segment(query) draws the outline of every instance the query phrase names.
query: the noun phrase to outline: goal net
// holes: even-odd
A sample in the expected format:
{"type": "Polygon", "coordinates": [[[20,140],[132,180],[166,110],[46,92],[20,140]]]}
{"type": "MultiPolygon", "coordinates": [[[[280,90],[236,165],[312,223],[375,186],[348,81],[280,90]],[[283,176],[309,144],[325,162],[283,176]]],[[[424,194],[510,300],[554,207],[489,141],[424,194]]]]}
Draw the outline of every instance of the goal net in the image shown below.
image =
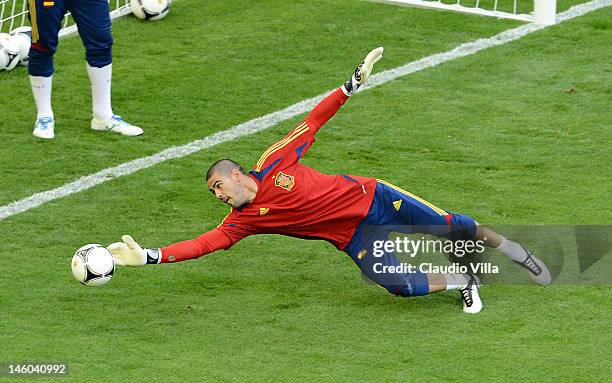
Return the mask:
{"type": "Polygon", "coordinates": [[[377,0],[383,2],[400,4],[420,7],[440,9],[451,11],[517,20],[545,25],[551,25],[555,23],[556,9],[556,0],[449,0],[377,0]]]}
{"type": "MultiPolygon", "coordinates": [[[[26,25],[30,25],[28,7],[29,3],[34,4],[34,0],[0,0],[0,32],[7,33],[18,27],[26,25]]],[[[110,6],[110,15],[112,19],[126,15],[132,12],[128,0],[109,0],[110,6]]],[[[69,12],[65,16],[63,22],[62,27],[59,33],[60,37],[76,32],[77,28],[69,12]]]]}

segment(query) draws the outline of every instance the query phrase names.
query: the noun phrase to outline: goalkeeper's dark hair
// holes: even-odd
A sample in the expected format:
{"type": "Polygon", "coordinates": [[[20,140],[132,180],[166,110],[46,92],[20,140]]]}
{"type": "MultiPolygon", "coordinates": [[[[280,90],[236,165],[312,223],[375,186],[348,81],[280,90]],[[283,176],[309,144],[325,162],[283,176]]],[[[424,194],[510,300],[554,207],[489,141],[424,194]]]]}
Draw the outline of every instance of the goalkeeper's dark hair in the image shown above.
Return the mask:
{"type": "Polygon", "coordinates": [[[217,161],[212,165],[211,165],[206,174],[206,181],[208,181],[214,173],[218,173],[221,175],[225,175],[229,174],[232,170],[237,169],[244,174],[246,173],[240,164],[230,159],[222,159],[217,161]]]}

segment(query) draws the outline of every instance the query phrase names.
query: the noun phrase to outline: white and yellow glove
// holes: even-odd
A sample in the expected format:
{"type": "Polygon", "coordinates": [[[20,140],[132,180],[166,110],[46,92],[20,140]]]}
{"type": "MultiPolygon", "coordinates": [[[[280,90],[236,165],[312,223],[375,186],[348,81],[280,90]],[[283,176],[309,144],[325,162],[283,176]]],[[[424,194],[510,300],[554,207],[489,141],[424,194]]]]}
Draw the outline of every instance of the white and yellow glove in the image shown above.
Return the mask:
{"type": "Polygon", "coordinates": [[[117,265],[124,266],[142,266],[146,264],[157,264],[161,262],[161,253],[160,249],[144,249],[129,235],[122,235],[122,242],[111,243],[107,248],[113,256],[117,265]]]}
{"type": "Polygon", "coordinates": [[[366,83],[371,75],[374,64],[379,61],[382,57],[384,51],[384,47],[378,47],[369,52],[366,56],[363,61],[355,70],[353,75],[342,87],[343,92],[348,96],[352,95],[358,90],[360,86],[366,83]]]}

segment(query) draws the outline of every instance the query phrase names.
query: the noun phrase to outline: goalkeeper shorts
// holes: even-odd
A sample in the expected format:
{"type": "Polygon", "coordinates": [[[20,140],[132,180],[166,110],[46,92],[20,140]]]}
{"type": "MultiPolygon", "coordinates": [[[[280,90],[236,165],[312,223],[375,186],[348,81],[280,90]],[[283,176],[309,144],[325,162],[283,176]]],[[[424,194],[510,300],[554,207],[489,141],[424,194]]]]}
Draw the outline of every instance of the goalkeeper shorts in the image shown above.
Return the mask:
{"type": "Polygon", "coordinates": [[[392,232],[408,234],[421,233],[448,239],[453,241],[474,239],[476,224],[473,218],[466,215],[450,213],[408,192],[382,180],[378,180],[374,198],[367,215],[357,227],[350,242],[344,249],[358,266],[367,278],[396,295],[407,296],[426,295],[429,291],[426,275],[416,270],[412,272],[396,272],[401,269],[401,263],[393,252],[381,245],[388,241],[392,232]],[[395,270],[390,272],[384,270],[395,270]]]}

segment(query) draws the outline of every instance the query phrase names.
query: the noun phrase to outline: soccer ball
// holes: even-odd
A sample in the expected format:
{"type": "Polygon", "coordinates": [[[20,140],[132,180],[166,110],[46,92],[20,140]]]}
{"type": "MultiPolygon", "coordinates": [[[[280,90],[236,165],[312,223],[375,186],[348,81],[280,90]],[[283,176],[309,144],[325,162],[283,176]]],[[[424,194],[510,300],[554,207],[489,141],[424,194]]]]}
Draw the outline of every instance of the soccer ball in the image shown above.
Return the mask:
{"type": "Polygon", "coordinates": [[[171,4],[171,0],[130,0],[130,6],[133,13],[137,18],[144,20],[149,20],[154,21],[163,19],[169,12],[169,8],[171,4]]]}
{"type": "Polygon", "coordinates": [[[0,33],[0,71],[5,70],[7,71],[12,69],[18,64],[19,60],[19,46],[18,42],[11,38],[10,34],[4,33],[0,33]]]}
{"type": "Polygon", "coordinates": [[[18,42],[19,46],[19,65],[27,66],[29,59],[29,52],[31,44],[32,34],[31,27],[27,26],[23,26],[16,28],[10,32],[11,38],[18,42]]]}
{"type": "Polygon", "coordinates": [[[115,270],[115,262],[113,257],[109,250],[99,244],[88,244],[78,249],[73,256],[71,266],[73,274],[76,280],[85,285],[90,286],[101,286],[109,282],[115,270]]]}

